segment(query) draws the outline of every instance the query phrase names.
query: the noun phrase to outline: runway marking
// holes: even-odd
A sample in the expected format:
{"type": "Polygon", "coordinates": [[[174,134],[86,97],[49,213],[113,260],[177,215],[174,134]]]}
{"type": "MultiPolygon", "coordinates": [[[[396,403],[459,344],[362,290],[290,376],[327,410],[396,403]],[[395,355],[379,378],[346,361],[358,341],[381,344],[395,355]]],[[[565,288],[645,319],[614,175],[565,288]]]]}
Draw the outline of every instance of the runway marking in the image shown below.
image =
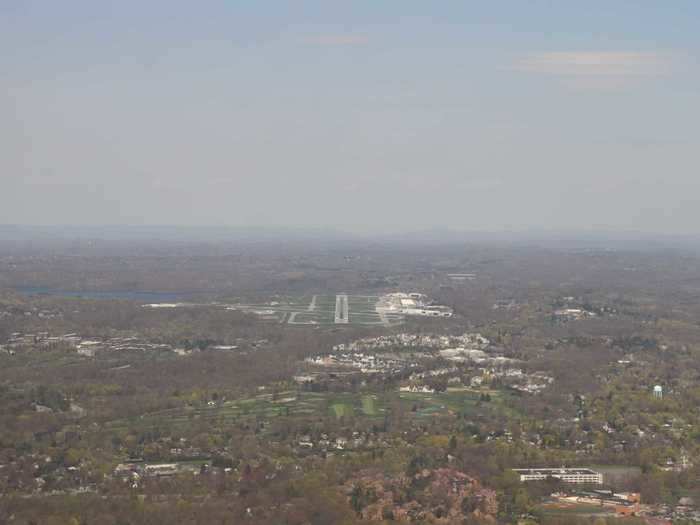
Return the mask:
{"type": "Polygon", "coordinates": [[[335,320],[335,324],[345,324],[349,323],[349,315],[348,298],[347,294],[337,294],[336,297],[335,320]]]}

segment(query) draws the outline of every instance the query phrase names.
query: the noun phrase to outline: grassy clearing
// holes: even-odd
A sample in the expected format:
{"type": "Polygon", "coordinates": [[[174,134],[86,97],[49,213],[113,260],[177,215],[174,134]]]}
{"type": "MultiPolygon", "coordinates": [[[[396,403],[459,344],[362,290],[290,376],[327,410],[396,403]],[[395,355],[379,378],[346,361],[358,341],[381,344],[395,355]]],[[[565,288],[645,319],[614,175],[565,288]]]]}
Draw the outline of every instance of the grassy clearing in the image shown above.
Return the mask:
{"type": "Polygon", "coordinates": [[[365,415],[370,416],[375,416],[379,415],[379,411],[376,405],[375,398],[374,396],[363,396],[361,401],[362,405],[362,411],[365,415]]]}
{"type": "Polygon", "coordinates": [[[316,310],[325,311],[335,312],[336,300],[336,296],[326,296],[318,295],[316,301],[316,310]]]}
{"type": "Polygon", "coordinates": [[[404,392],[400,393],[400,398],[411,412],[417,417],[433,417],[441,415],[474,415],[480,413],[494,413],[509,417],[518,416],[512,410],[505,405],[506,395],[500,392],[490,392],[491,402],[480,402],[480,392],[466,389],[451,389],[443,393],[418,393],[404,392]]]}
{"type": "MultiPolygon", "coordinates": [[[[144,415],[130,420],[120,420],[105,424],[110,429],[126,428],[142,429],[193,424],[197,422],[215,422],[219,424],[232,424],[244,419],[254,418],[273,419],[279,417],[324,417],[381,419],[392,401],[397,399],[396,393],[379,394],[361,393],[318,393],[287,391],[272,395],[268,393],[249,398],[229,401],[212,406],[187,406],[144,415]]],[[[492,392],[490,402],[479,402],[479,392],[464,390],[433,394],[401,392],[398,397],[406,414],[410,417],[421,418],[448,417],[491,413],[509,415],[508,410],[504,405],[502,396],[492,392]]]]}
{"type": "Polygon", "coordinates": [[[608,514],[611,512],[610,508],[602,507],[598,505],[584,504],[569,504],[565,505],[561,504],[546,504],[538,507],[545,516],[572,516],[579,515],[584,516],[598,514],[608,514]]]}
{"type": "Polygon", "coordinates": [[[370,313],[356,313],[351,310],[349,317],[350,323],[378,323],[382,321],[379,315],[375,313],[374,314],[370,313]]]}
{"type": "Polygon", "coordinates": [[[351,313],[354,312],[362,314],[363,313],[376,313],[375,305],[378,300],[378,297],[372,296],[373,297],[357,296],[348,296],[348,302],[351,313]]]}
{"type": "Polygon", "coordinates": [[[315,311],[313,312],[298,312],[294,318],[294,323],[305,324],[325,324],[334,322],[334,313],[322,312],[315,311]]]}
{"type": "Polygon", "coordinates": [[[344,403],[335,403],[330,406],[331,411],[335,416],[335,417],[339,419],[342,417],[349,417],[353,416],[355,412],[353,407],[351,405],[344,403]]]}

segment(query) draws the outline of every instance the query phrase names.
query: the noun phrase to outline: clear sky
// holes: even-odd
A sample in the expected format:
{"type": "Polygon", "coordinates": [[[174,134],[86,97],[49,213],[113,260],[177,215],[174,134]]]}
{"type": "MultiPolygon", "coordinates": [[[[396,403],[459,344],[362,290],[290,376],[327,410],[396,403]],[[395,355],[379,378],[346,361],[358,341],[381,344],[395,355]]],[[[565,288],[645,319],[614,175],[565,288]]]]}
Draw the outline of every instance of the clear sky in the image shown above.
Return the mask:
{"type": "Polygon", "coordinates": [[[0,0],[0,224],[146,224],[331,227],[360,231],[410,230],[445,227],[461,230],[595,229],[682,233],[700,232],[700,4],[697,0],[471,1],[149,1],[0,0]]]}

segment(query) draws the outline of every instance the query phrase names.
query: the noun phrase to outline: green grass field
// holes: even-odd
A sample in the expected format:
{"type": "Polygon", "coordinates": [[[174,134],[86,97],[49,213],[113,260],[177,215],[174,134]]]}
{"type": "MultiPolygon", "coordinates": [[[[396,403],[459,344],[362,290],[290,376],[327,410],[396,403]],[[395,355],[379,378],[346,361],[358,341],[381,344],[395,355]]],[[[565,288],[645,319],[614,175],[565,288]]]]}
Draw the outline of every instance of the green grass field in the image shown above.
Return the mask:
{"type": "Polygon", "coordinates": [[[364,313],[376,313],[375,306],[379,298],[375,296],[348,296],[348,302],[351,312],[364,313]]]}
{"type": "Polygon", "coordinates": [[[353,407],[350,405],[342,403],[335,403],[330,406],[332,412],[336,418],[347,417],[353,416],[355,412],[353,407]]]}
{"type": "Polygon", "coordinates": [[[334,311],[332,312],[317,311],[309,312],[304,311],[295,314],[293,323],[290,320],[290,324],[331,324],[334,323],[334,311]]]}
{"type": "Polygon", "coordinates": [[[374,396],[369,395],[367,396],[363,396],[361,401],[362,405],[362,411],[364,415],[371,416],[375,416],[379,415],[379,411],[377,407],[376,400],[374,396]]]}
{"type": "Polygon", "coordinates": [[[435,394],[413,393],[408,392],[375,394],[365,393],[319,393],[288,391],[279,392],[274,395],[267,393],[248,398],[225,402],[212,406],[189,406],[147,414],[135,419],[114,421],[106,425],[109,429],[123,428],[152,428],[162,426],[189,425],[199,421],[229,424],[248,418],[307,417],[329,416],[337,418],[366,418],[371,420],[382,418],[388,409],[389,404],[400,401],[407,416],[418,418],[450,417],[487,412],[510,416],[500,395],[494,392],[489,403],[479,403],[479,392],[460,390],[435,394]]]}

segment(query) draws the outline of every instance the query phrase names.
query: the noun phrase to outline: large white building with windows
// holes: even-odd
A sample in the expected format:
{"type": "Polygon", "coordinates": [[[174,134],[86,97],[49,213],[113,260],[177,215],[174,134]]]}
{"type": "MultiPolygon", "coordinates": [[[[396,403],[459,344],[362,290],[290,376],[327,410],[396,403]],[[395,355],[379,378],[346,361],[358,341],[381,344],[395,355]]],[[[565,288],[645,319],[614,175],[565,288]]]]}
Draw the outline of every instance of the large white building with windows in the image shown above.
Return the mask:
{"type": "Polygon", "coordinates": [[[545,480],[549,478],[555,478],[568,483],[585,484],[603,484],[603,474],[587,468],[533,468],[531,469],[513,469],[520,477],[520,481],[536,481],[545,480]]]}

